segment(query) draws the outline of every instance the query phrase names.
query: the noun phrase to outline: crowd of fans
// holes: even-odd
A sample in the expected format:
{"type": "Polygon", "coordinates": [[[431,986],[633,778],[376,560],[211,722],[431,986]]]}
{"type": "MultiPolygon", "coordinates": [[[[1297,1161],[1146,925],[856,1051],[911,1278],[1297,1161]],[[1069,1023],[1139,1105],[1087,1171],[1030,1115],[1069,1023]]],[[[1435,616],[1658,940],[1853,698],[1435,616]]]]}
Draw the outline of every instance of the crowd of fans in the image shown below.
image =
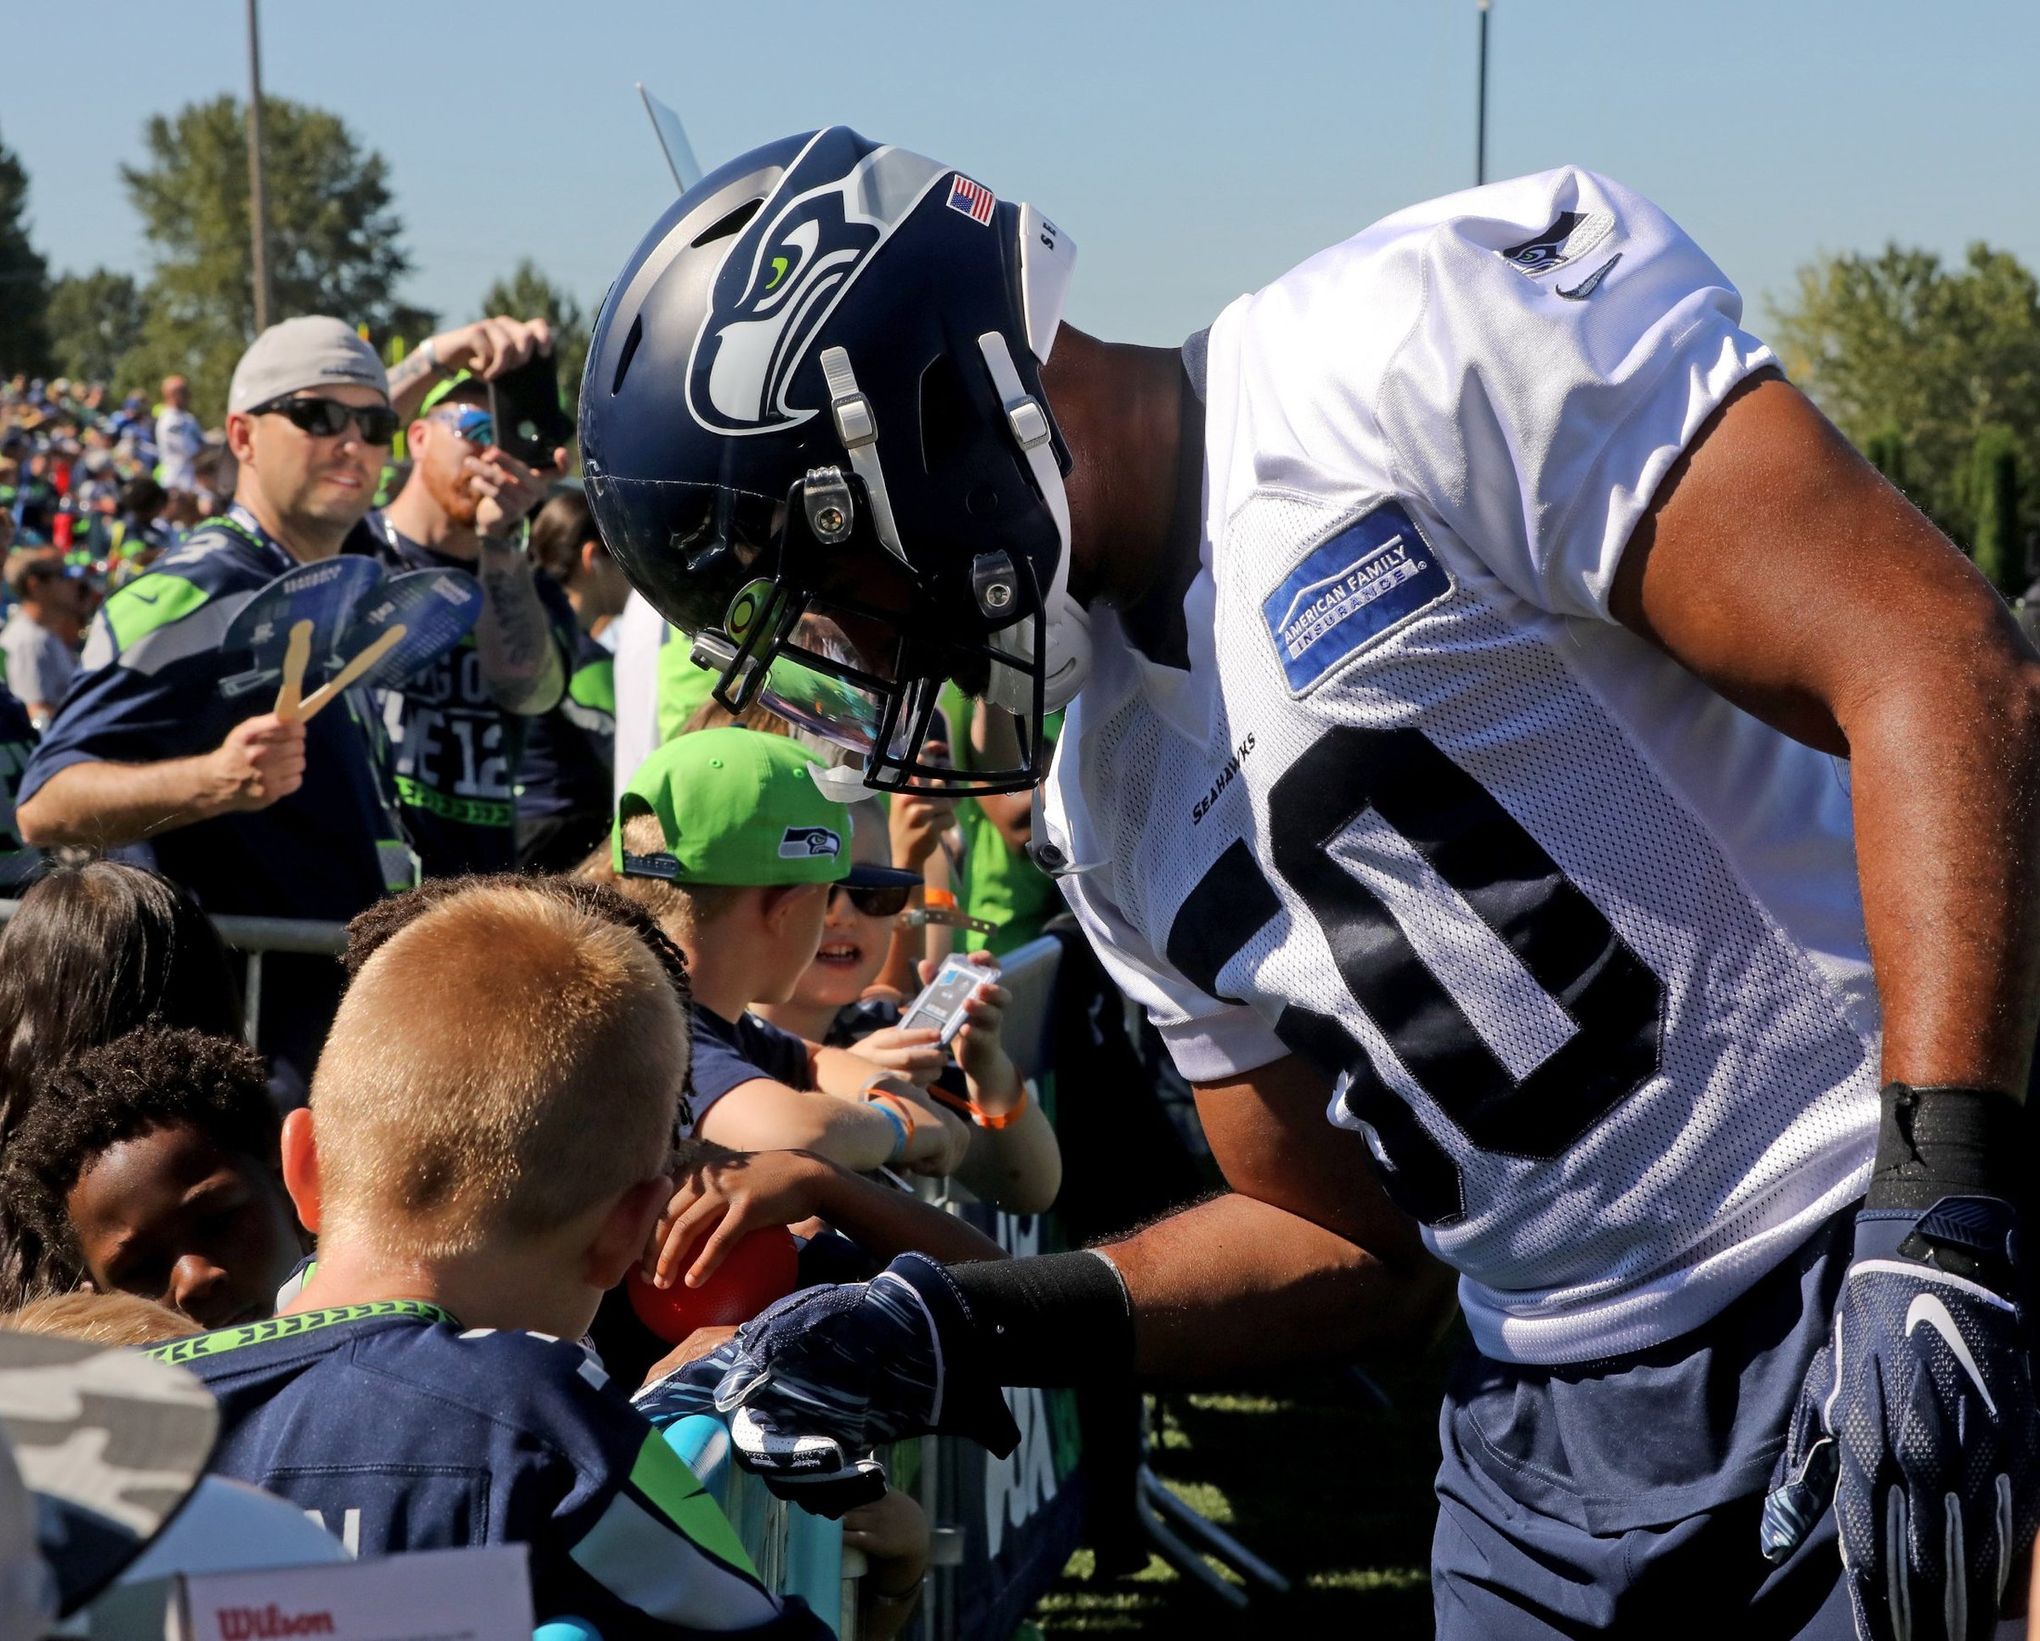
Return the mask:
{"type": "MultiPolygon", "coordinates": [[[[0,1302],[10,1326],[156,1348],[191,1365],[219,1394],[227,1428],[214,1468],[276,1490],[313,1513],[355,1510],[363,1553],[505,1538],[529,1543],[539,1615],[576,1615],[609,1638],[702,1628],[779,1635],[824,1633],[815,1616],[770,1594],[693,1507],[628,1396],[721,1341],[727,1327],[662,1338],[644,1297],[704,1285],[745,1235],[792,1226],[805,1281],[868,1273],[915,1248],[951,1261],[1003,1257],[996,1243],[905,1187],[914,1176],[950,1177],[979,1199],[1024,1215],[1055,1202],[1063,1168],[1055,1131],[1000,1035],[1006,992],[992,956],[1040,933],[1051,895],[1025,859],[1026,804],[906,793],[845,806],[810,777],[828,757],[767,714],[731,718],[677,654],[652,678],[618,673],[612,648],[630,593],[560,452],[533,468],[495,442],[490,379],[550,349],[544,322],[494,318],[435,337],[391,371],[338,320],[294,319],[263,333],[236,368],[223,427],[206,430],[174,377],[154,410],[95,385],[15,380],[0,391],[0,530],[7,596],[0,716],[0,891],[19,900],[0,937],[0,1302]],[[232,617],[281,574],[345,554],[474,577],[482,613],[462,642],[311,721],[233,684],[232,617]],[[345,930],[344,952],[269,951],[252,997],[212,918],[233,913],[345,930]],[[960,940],[985,970],[954,1039],[900,1023],[902,1005],[960,940]],[[618,691],[639,688],[662,743],[617,767],[618,691]],[[321,1483],[320,1456],[382,1473],[373,1500],[321,1483]],[[621,1499],[658,1529],[619,1551],[604,1508],[621,1499]],[[491,1497],[454,1502],[443,1469],[466,1465],[491,1497]],[[248,1323],[295,1316],[285,1352],[248,1323]]],[[[928,1525],[911,1497],[891,1490],[844,1522],[869,1563],[862,1634],[891,1634],[911,1613],[928,1559],[928,1525]]],[[[952,703],[958,758],[988,732],[952,703]]]]}

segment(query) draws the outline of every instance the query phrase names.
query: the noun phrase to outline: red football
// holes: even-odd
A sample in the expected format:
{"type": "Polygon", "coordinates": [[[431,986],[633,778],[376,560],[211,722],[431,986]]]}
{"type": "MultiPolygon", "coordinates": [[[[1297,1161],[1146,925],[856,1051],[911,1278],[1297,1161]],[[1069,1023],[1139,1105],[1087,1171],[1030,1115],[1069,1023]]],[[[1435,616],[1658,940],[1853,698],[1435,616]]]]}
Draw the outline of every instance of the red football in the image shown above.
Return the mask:
{"type": "Polygon", "coordinates": [[[634,1270],[627,1279],[629,1298],[637,1315],[653,1333],[670,1343],[678,1343],[699,1327],[736,1325],[749,1320],[773,1302],[793,1291],[798,1282],[798,1243],[784,1227],[764,1227],[741,1238],[703,1285],[692,1289],[679,1282],[669,1289],[657,1289],[634,1270]]]}

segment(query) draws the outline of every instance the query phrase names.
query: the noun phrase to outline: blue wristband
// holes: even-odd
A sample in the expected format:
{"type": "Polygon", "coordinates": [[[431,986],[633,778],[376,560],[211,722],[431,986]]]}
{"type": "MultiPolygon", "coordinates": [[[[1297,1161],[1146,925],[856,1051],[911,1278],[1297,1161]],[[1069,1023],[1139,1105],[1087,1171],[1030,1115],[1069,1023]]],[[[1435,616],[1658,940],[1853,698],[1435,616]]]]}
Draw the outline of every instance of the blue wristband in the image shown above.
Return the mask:
{"type": "Polygon", "coordinates": [[[893,1148],[886,1160],[887,1164],[899,1161],[908,1145],[908,1131],[902,1118],[885,1104],[870,1100],[869,1106],[888,1120],[895,1129],[896,1137],[893,1148]]]}

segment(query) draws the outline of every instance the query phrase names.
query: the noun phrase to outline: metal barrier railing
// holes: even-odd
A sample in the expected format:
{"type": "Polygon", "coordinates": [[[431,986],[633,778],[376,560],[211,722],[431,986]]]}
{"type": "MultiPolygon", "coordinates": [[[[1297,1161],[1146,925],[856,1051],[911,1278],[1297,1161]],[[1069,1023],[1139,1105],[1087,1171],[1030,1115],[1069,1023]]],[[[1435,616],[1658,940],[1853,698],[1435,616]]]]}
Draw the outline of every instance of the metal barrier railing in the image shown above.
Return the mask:
{"type": "MultiPolygon", "coordinates": [[[[771,1498],[757,1480],[730,1464],[726,1442],[716,1443],[704,1419],[683,1444],[773,1588],[800,1592],[848,1638],[855,1629],[857,1579],[864,1571],[862,1554],[842,1546],[839,1527],[771,1498]],[[841,1589],[840,1608],[830,1612],[830,1590],[841,1589]]],[[[949,1443],[925,1437],[911,1485],[929,1520],[933,1537],[926,1595],[907,1635],[925,1637],[943,1634],[956,1617],[954,1581],[965,1558],[966,1533],[955,1518],[983,1503],[958,1486],[949,1443]]],[[[1140,1518],[1165,1558],[1235,1605],[1245,1598],[1211,1573],[1202,1556],[1215,1555],[1244,1571],[1250,1583],[1278,1592],[1287,1586],[1281,1575],[1172,1497],[1142,1465],[1140,1518]],[[1188,1545],[1170,1527],[1191,1534],[1188,1545]]],[[[1046,936],[1006,955],[1002,981],[1015,996],[1007,1011],[1006,1042],[1021,1075],[1038,1080],[1050,1074],[1053,1055],[1051,1021],[1060,945],[1046,936]]],[[[345,948],[343,923],[222,914],[210,919],[226,945],[243,956],[244,1034],[257,1047],[264,956],[277,953],[338,956],[345,948]]],[[[946,1186],[923,1180],[923,1197],[953,1210],[960,1205],[946,1186]]],[[[0,925],[21,908],[18,900],[0,898],[0,925]]]]}

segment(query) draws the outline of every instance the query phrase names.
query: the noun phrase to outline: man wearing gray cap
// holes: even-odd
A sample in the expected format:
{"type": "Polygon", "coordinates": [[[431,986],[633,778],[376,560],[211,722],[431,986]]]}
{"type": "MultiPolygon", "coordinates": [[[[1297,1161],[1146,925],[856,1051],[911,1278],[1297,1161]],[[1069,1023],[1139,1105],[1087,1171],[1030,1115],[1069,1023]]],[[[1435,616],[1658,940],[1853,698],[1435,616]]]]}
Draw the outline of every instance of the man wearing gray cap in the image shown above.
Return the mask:
{"type": "MultiPolygon", "coordinates": [[[[227,439],[239,468],[233,508],[109,597],[91,627],[80,673],[23,777],[17,803],[18,830],[31,843],[105,848],[145,844],[159,869],[192,890],[208,911],[343,921],[388,890],[409,886],[416,869],[379,770],[377,732],[346,699],[306,724],[247,710],[259,697],[222,695],[220,643],[237,612],[270,581],[296,564],[332,557],[369,508],[396,424],[383,367],[373,350],[337,318],[301,316],[265,330],[238,362],[229,391],[227,439]]],[[[338,995],[339,969],[325,958],[273,956],[265,964],[261,1019],[264,1047],[307,1073],[338,995]]]]}

